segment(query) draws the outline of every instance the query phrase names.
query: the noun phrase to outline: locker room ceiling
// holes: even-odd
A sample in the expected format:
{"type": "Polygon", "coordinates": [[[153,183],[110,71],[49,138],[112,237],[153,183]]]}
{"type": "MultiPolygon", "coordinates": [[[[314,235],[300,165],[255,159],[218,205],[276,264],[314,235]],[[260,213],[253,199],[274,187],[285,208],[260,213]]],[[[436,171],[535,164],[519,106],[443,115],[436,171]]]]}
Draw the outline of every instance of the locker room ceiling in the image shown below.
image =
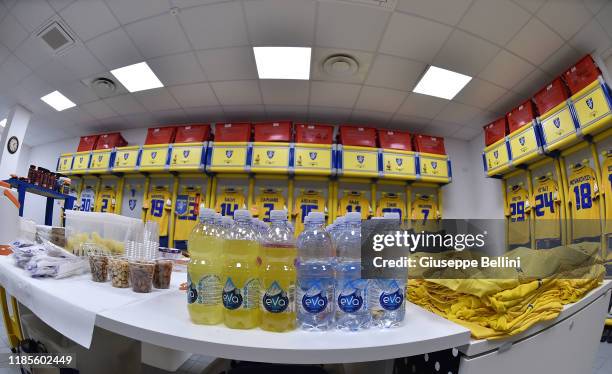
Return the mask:
{"type": "Polygon", "coordinates": [[[586,53],[596,53],[604,57],[612,55],[612,0],[390,0],[363,5],[371,0],[245,0],[241,1],[195,0],[0,0],[0,118],[5,117],[9,107],[19,102],[34,113],[25,141],[29,146],[91,133],[182,122],[290,119],[299,121],[346,122],[405,129],[466,140],[479,136],[482,126],[520,103],[586,53]],[[312,46],[311,80],[258,80],[252,46],[312,46]],[[82,81],[107,74],[109,70],[146,60],[166,87],[131,94],[121,88],[114,96],[101,98],[82,81]],[[410,93],[429,63],[475,77],[452,101],[410,93]],[[61,20],[77,39],[75,45],[60,56],[54,55],[35,34],[52,18],[61,20]],[[345,77],[326,74],[320,65],[326,57],[340,53],[352,56],[360,64],[356,75],[345,77]],[[39,98],[57,89],[78,105],[74,108],[57,113],[39,98]]]}

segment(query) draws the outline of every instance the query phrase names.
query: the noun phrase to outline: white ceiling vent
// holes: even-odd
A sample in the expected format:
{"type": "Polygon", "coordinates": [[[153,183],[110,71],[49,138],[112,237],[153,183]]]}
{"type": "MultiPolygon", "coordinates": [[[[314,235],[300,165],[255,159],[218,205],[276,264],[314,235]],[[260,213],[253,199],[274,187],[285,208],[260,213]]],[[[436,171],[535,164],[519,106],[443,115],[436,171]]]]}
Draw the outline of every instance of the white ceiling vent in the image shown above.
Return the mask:
{"type": "Polygon", "coordinates": [[[324,60],[322,64],[324,72],[331,76],[339,78],[345,78],[357,74],[359,70],[359,64],[352,56],[340,54],[330,56],[324,60]]]}
{"type": "Polygon", "coordinates": [[[69,32],[67,27],[56,20],[55,20],[48,24],[42,27],[37,35],[54,54],[59,55],[63,53],[75,44],[75,39],[69,32]]]}
{"type": "Polygon", "coordinates": [[[356,3],[373,6],[380,7],[390,10],[394,10],[397,4],[397,0],[340,0],[344,2],[356,3]]]}

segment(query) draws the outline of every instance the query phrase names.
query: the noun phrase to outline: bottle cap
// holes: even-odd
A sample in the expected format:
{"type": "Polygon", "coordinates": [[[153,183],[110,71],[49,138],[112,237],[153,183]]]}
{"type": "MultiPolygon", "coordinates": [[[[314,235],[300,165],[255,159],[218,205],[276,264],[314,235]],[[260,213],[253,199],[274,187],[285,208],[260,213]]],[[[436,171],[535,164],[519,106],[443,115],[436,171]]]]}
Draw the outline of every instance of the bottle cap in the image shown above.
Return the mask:
{"type": "Polygon", "coordinates": [[[214,218],[216,213],[214,209],[206,208],[205,208],[201,206],[200,209],[200,213],[201,217],[209,219],[212,218],[214,218]]]}
{"type": "Polygon", "coordinates": [[[229,224],[230,226],[233,222],[233,221],[232,217],[228,216],[223,216],[222,219],[222,224],[224,225],[229,224]]]}
{"type": "Polygon", "coordinates": [[[359,212],[350,212],[346,214],[345,218],[345,222],[355,223],[357,222],[361,222],[361,213],[359,212]]]}
{"type": "Polygon", "coordinates": [[[340,216],[336,218],[335,223],[338,224],[343,224],[345,221],[345,216],[340,216]]]}
{"type": "Polygon", "coordinates": [[[390,219],[399,220],[400,218],[400,217],[399,213],[395,212],[387,212],[383,214],[383,218],[386,219],[390,219]]]}
{"type": "Polygon", "coordinates": [[[307,217],[311,223],[312,222],[323,223],[325,219],[324,213],[320,212],[310,212],[307,217]]]}
{"type": "Polygon", "coordinates": [[[279,221],[286,220],[287,218],[287,212],[284,210],[272,210],[270,213],[270,220],[275,220],[279,221]]]}
{"type": "Polygon", "coordinates": [[[243,209],[239,209],[234,211],[234,219],[236,220],[243,219],[250,220],[251,218],[251,214],[249,210],[243,209]]]}

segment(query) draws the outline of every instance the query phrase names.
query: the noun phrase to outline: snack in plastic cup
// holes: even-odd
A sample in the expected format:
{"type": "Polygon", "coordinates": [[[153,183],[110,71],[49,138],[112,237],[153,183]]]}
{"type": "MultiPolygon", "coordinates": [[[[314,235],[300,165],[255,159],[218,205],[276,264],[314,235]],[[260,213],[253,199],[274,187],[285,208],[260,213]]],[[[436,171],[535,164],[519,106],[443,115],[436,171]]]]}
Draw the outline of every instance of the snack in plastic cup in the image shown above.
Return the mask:
{"type": "Polygon", "coordinates": [[[128,288],[130,284],[129,285],[130,271],[129,264],[128,260],[124,257],[112,257],[110,260],[110,268],[111,282],[113,287],[120,288],[128,288]]]}
{"type": "Polygon", "coordinates": [[[108,270],[109,260],[108,256],[99,254],[89,254],[89,260],[90,268],[92,276],[92,281],[97,282],[106,282],[108,279],[108,270]]]}
{"type": "Polygon", "coordinates": [[[172,260],[166,259],[157,259],[155,263],[155,268],[153,282],[153,286],[158,289],[168,289],[170,285],[173,264],[172,260]]]}
{"type": "Polygon", "coordinates": [[[152,283],[154,274],[155,266],[155,262],[151,261],[137,260],[129,261],[130,280],[131,282],[133,291],[139,293],[146,293],[151,292],[152,288],[152,283]]]}

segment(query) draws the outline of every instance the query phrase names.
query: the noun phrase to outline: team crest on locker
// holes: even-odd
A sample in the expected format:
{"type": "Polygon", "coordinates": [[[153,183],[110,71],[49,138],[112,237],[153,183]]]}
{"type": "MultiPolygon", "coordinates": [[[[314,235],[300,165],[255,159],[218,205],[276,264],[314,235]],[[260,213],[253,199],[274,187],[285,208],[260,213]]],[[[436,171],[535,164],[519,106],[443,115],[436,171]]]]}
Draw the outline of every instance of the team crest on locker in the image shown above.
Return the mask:
{"type": "Polygon", "coordinates": [[[395,160],[398,167],[401,167],[403,164],[403,159],[401,158],[396,158],[395,160]]]}
{"type": "Polygon", "coordinates": [[[231,158],[233,155],[233,150],[226,150],[225,154],[227,158],[231,158]]]}
{"type": "Polygon", "coordinates": [[[176,214],[180,215],[184,215],[187,211],[188,205],[187,201],[184,199],[180,199],[176,201],[176,214]]]}
{"type": "Polygon", "coordinates": [[[271,150],[268,150],[266,153],[268,158],[271,159],[274,157],[275,151],[271,150]]]}
{"type": "Polygon", "coordinates": [[[190,152],[189,150],[184,150],[183,153],[183,157],[186,158],[189,156],[190,152]]]}
{"type": "Polygon", "coordinates": [[[357,155],[356,157],[358,162],[361,164],[363,164],[365,160],[365,157],[362,155],[357,155]]]}
{"type": "Polygon", "coordinates": [[[593,99],[590,97],[586,99],[586,103],[589,108],[589,109],[593,110],[594,106],[593,99]]]}
{"type": "Polygon", "coordinates": [[[101,156],[100,154],[98,157],[98,162],[101,162],[103,158],[102,154],[101,156]]]}
{"type": "Polygon", "coordinates": [[[438,168],[437,167],[437,161],[432,161],[431,163],[431,167],[434,169],[438,168]]]}
{"type": "Polygon", "coordinates": [[[124,153],[123,157],[125,161],[126,160],[129,158],[129,153],[124,153]]]}
{"type": "Polygon", "coordinates": [[[497,159],[499,155],[498,151],[496,149],[493,153],[493,156],[497,159]]]}
{"type": "Polygon", "coordinates": [[[520,145],[523,146],[525,145],[525,137],[520,137],[519,140],[520,145]]]}
{"type": "Polygon", "coordinates": [[[309,156],[311,160],[315,160],[317,157],[317,152],[309,152],[309,156]]]}
{"type": "Polygon", "coordinates": [[[136,207],[137,200],[134,199],[130,199],[128,202],[129,206],[129,208],[132,212],[136,207]]]}
{"type": "Polygon", "coordinates": [[[553,119],[553,123],[556,128],[560,128],[561,122],[560,124],[560,120],[557,116],[557,118],[553,119]]]}
{"type": "Polygon", "coordinates": [[[151,152],[151,158],[154,159],[156,158],[157,154],[157,152],[155,151],[153,152],[151,152]]]}

